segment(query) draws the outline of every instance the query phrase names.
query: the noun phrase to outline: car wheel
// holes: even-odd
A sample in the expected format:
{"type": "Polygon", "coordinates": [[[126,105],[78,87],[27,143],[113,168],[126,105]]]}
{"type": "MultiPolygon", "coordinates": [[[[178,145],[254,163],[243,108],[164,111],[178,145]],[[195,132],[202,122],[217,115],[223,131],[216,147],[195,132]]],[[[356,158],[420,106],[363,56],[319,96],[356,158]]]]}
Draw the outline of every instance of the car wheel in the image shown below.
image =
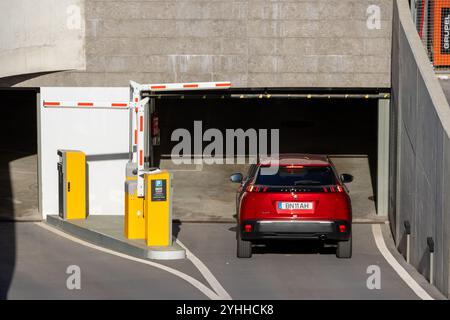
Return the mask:
{"type": "Polygon", "coordinates": [[[351,258],[352,256],[352,235],[350,235],[349,239],[346,241],[339,241],[338,244],[336,252],[336,256],[339,258],[351,258]]]}
{"type": "Polygon", "coordinates": [[[239,229],[237,231],[237,257],[240,258],[251,258],[252,256],[252,245],[250,241],[245,241],[241,239],[241,237],[239,229]]]}

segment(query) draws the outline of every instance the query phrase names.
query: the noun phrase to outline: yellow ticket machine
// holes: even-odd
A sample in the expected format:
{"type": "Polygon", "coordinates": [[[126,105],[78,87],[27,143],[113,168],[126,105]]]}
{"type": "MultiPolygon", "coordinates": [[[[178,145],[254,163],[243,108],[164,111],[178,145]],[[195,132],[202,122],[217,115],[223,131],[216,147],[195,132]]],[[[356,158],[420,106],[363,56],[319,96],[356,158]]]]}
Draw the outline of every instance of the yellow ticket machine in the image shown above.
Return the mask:
{"type": "Polygon", "coordinates": [[[74,219],[85,219],[87,215],[86,203],[87,199],[86,192],[86,158],[83,152],[75,150],[58,150],[57,153],[59,156],[58,168],[59,190],[59,214],[61,218],[69,220],[74,219]]]}
{"type": "Polygon", "coordinates": [[[162,171],[158,170],[153,173],[151,172],[145,174],[145,198],[144,202],[145,230],[145,237],[147,246],[172,246],[172,209],[171,205],[172,189],[172,174],[164,170],[162,171]]]}

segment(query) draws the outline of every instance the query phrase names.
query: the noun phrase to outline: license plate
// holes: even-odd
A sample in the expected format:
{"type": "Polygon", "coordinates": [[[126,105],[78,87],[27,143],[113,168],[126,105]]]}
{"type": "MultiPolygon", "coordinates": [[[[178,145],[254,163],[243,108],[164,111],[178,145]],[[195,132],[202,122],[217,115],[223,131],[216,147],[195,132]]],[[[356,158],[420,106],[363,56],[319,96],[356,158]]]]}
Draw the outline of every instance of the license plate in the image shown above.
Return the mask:
{"type": "Polygon", "coordinates": [[[314,209],[313,202],[279,202],[278,204],[278,208],[282,210],[306,210],[310,211],[314,209]]]}

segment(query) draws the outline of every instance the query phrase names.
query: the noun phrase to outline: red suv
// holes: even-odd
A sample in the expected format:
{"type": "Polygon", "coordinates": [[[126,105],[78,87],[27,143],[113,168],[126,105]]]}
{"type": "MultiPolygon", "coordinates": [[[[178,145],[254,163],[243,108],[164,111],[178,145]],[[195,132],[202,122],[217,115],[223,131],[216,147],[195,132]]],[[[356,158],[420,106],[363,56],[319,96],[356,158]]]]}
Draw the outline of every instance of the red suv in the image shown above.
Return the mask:
{"type": "Polygon", "coordinates": [[[231,182],[241,183],[237,193],[237,257],[242,258],[250,258],[252,254],[252,242],[270,239],[316,239],[329,243],[337,244],[336,257],[341,258],[351,258],[352,252],[352,213],[349,192],[345,184],[353,181],[353,176],[346,174],[339,175],[329,157],[322,155],[294,154],[282,154],[278,157],[261,159],[257,164],[252,164],[246,177],[239,173],[233,174],[230,178],[231,182]]]}

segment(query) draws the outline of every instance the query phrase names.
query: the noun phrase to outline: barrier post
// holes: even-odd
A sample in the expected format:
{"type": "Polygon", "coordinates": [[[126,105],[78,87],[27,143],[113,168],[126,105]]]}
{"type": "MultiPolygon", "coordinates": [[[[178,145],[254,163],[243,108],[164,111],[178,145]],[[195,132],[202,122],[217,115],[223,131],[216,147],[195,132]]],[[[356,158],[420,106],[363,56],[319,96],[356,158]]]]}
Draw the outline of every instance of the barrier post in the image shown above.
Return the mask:
{"type": "Polygon", "coordinates": [[[429,250],[430,256],[430,265],[429,276],[429,280],[430,284],[434,285],[434,241],[432,237],[427,237],[427,245],[429,250]]]}
{"type": "Polygon", "coordinates": [[[407,220],[404,221],[404,225],[406,236],[406,259],[407,263],[410,263],[410,239],[411,229],[410,222],[407,220]]]}

